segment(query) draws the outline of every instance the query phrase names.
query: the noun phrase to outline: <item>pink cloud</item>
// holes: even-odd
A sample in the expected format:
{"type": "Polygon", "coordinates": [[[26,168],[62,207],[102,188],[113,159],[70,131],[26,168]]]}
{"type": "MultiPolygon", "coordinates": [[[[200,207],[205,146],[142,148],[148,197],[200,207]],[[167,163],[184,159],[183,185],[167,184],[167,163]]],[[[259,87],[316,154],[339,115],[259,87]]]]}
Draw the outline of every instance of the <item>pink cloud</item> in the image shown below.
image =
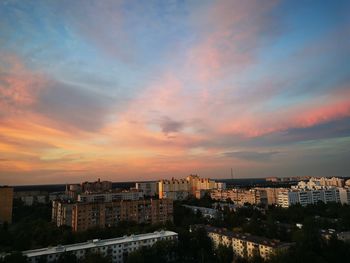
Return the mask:
{"type": "Polygon", "coordinates": [[[2,115],[8,114],[12,112],[20,110],[21,108],[29,106],[35,103],[39,90],[44,86],[45,80],[38,74],[32,72],[27,69],[22,62],[17,56],[11,55],[2,55],[2,63],[0,66],[0,71],[3,73],[0,73],[0,107],[2,111],[2,115]]]}
{"type": "Polygon", "coordinates": [[[341,89],[341,90],[331,95],[315,98],[306,102],[273,112],[267,113],[263,111],[257,112],[248,112],[229,122],[221,125],[219,132],[226,134],[237,134],[249,137],[255,137],[279,131],[283,131],[292,128],[305,128],[314,126],[319,124],[346,117],[350,117],[350,102],[348,99],[350,96],[349,90],[345,89],[341,89]]]}
{"type": "Polygon", "coordinates": [[[219,1],[213,2],[210,7],[200,10],[193,18],[195,26],[199,27],[199,41],[188,53],[189,61],[188,67],[196,70],[195,74],[201,82],[205,82],[222,77],[224,73],[232,74],[240,71],[255,60],[255,49],[258,45],[262,34],[270,24],[271,17],[267,14],[274,6],[277,1],[219,1]]]}

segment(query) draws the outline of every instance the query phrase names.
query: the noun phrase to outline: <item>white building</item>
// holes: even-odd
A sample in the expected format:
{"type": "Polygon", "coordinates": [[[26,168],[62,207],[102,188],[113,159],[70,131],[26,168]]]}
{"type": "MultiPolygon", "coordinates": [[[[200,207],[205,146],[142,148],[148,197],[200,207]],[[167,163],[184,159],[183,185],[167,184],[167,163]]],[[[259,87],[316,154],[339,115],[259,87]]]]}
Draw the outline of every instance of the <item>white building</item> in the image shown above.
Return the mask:
{"type": "Polygon", "coordinates": [[[138,200],[143,198],[144,196],[143,192],[135,189],[135,190],[116,191],[114,192],[104,192],[100,193],[90,192],[92,193],[87,192],[79,194],[77,198],[78,202],[107,202],[123,200],[138,200]]]}
{"type": "Polygon", "coordinates": [[[158,182],[139,182],[137,183],[136,184],[136,189],[143,191],[144,195],[147,196],[154,196],[158,195],[158,182]]]}
{"type": "Polygon", "coordinates": [[[300,204],[303,206],[310,204],[315,204],[320,201],[325,203],[334,202],[340,202],[340,198],[339,189],[334,187],[335,188],[321,189],[317,190],[301,189],[286,189],[280,192],[278,198],[278,204],[283,207],[288,207],[294,204],[300,204]]]}
{"type": "Polygon", "coordinates": [[[162,231],[158,232],[136,235],[126,236],[117,238],[101,240],[97,239],[82,243],[79,243],[62,246],[51,247],[33,250],[23,251],[22,254],[28,258],[28,262],[33,263],[39,262],[40,259],[49,262],[54,262],[64,253],[71,253],[79,259],[84,258],[88,252],[97,253],[102,255],[111,257],[113,263],[123,263],[128,254],[143,247],[149,247],[162,240],[177,240],[178,233],[170,231],[162,231]]]}
{"type": "Polygon", "coordinates": [[[350,188],[338,188],[339,192],[339,195],[341,204],[350,204],[350,188]]]}
{"type": "Polygon", "coordinates": [[[331,178],[321,177],[323,178],[314,178],[314,177],[310,179],[309,180],[308,182],[300,181],[297,186],[293,186],[292,188],[302,189],[306,189],[315,190],[328,188],[339,187],[343,187],[344,185],[344,179],[340,178],[333,177],[331,178]]]}

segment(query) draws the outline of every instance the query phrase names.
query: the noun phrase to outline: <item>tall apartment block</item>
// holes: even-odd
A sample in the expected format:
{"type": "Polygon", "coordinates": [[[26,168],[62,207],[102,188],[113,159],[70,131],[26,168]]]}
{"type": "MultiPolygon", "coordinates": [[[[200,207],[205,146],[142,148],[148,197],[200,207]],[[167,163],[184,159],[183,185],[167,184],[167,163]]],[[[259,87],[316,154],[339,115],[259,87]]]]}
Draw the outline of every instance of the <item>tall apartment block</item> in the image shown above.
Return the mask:
{"type": "Polygon", "coordinates": [[[310,204],[315,204],[320,201],[325,203],[334,202],[340,202],[340,196],[338,188],[330,188],[328,189],[311,190],[305,189],[286,189],[280,192],[278,199],[278,204],[282,207],[288,207],[295,204],[300,204],[303,206],[310,204]]]}
{"type": "Polygon", "coordinates": [[[0,186],[0,224],[5,223],[3,222],[12,223],[12,218],[13,198],[13,188],[11,187],[4,186],[0,186]]]}
{"type": "Polygon", "coordinates": [[[154,200],[152,199],[144,200],[126,200],[110,202],[84,203],[73,203],[58,201],[53,201],[52,214],[52,219],[58,226],[65,225],[71,226],[74,231],[83,231],[93,227],[98,227],[102,228],[115,225],[122,221],[133,221],[137,223],[148,223],[152,224],[159,223],[164,223],[168,221],[173,221],[173,201],[169,199],[154,200]]]}
{"type": "Polygon", "coordinates": [[[159,194],[159,198],[169,198],[175,200],[180,200],[184,199],[190,195],[192,195],[198,198],[202,197],[202,191],[208,191],[214,189],[225,189],[226,187],[225,183],[219,182],[214,181],[207,178],[201,178],[196,175],[191,175],[183,179],[160,180],[158,183],[159,194]]]}
{"type": "Polygon", "coordinates": [[[97,181],[93,182],[87,182],[87,181],[80,184],[72,184],[66,185],[66,190],[65,192],[68,197],[74,200],[76,200],[79,194],[83,193],[102,192],[107,192],[112,190],[112,182],[110,181],[101,181],[99,178],[97,181]]]}
{"type": "Polygon", "coordinates": [[[260,191],[264,191],[266,192],[267,202],[268,205],[273,205],[278,203],[278,199],[279,193],[285,189],[286,188],[280,188],[262,187],[257,187],[253,189],[255,189],[260,191]]]}

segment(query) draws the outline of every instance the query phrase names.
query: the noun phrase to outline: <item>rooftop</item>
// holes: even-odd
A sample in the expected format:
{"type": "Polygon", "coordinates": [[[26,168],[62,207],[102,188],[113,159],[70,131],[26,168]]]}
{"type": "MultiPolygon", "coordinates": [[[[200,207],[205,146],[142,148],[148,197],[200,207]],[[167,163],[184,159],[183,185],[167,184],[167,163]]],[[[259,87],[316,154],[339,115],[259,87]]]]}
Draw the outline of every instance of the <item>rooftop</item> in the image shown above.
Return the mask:
{"type": "Polygon", "coordinates": [[[59,245],[54,247],[50,247],[32,250],[22,251],[23,255],[30,257],[34,257],[43,255],[47,255],[72,251],[81,250],[99,247],[125,243],[150,239],[164,237],[177,236],[177,232],[167,231],[155,231],[157,232],[136,235],[126,236],[109,239],[103,239],[105,240],[97,239],[91,240],[86,242],[66,245],[59,245]]]}

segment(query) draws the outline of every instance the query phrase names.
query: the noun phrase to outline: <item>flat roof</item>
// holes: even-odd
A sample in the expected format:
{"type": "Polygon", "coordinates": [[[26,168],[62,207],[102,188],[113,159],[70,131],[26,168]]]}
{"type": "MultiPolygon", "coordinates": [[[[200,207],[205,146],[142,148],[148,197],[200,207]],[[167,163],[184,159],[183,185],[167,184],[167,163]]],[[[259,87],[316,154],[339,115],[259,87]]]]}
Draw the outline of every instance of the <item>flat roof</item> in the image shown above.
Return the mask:
{"type": "Polygon", "coordinates": [[[157,232],[136,235],[126,236],[109,239],[99,240],[101,239],[96,239],[81,243],[70,244],[66,245],[59,245],[54,247],[50,247],[32,250],[23,251],[22,253],[24,256],[31,257],[54,254],[58,253],[62,253],[71,251],[82,250],[99,247],[125,243],[130,242],[145,240],[156,238],[164,237],[177,236],[178,234],[172,231],[155,231],[157,232]]]}

